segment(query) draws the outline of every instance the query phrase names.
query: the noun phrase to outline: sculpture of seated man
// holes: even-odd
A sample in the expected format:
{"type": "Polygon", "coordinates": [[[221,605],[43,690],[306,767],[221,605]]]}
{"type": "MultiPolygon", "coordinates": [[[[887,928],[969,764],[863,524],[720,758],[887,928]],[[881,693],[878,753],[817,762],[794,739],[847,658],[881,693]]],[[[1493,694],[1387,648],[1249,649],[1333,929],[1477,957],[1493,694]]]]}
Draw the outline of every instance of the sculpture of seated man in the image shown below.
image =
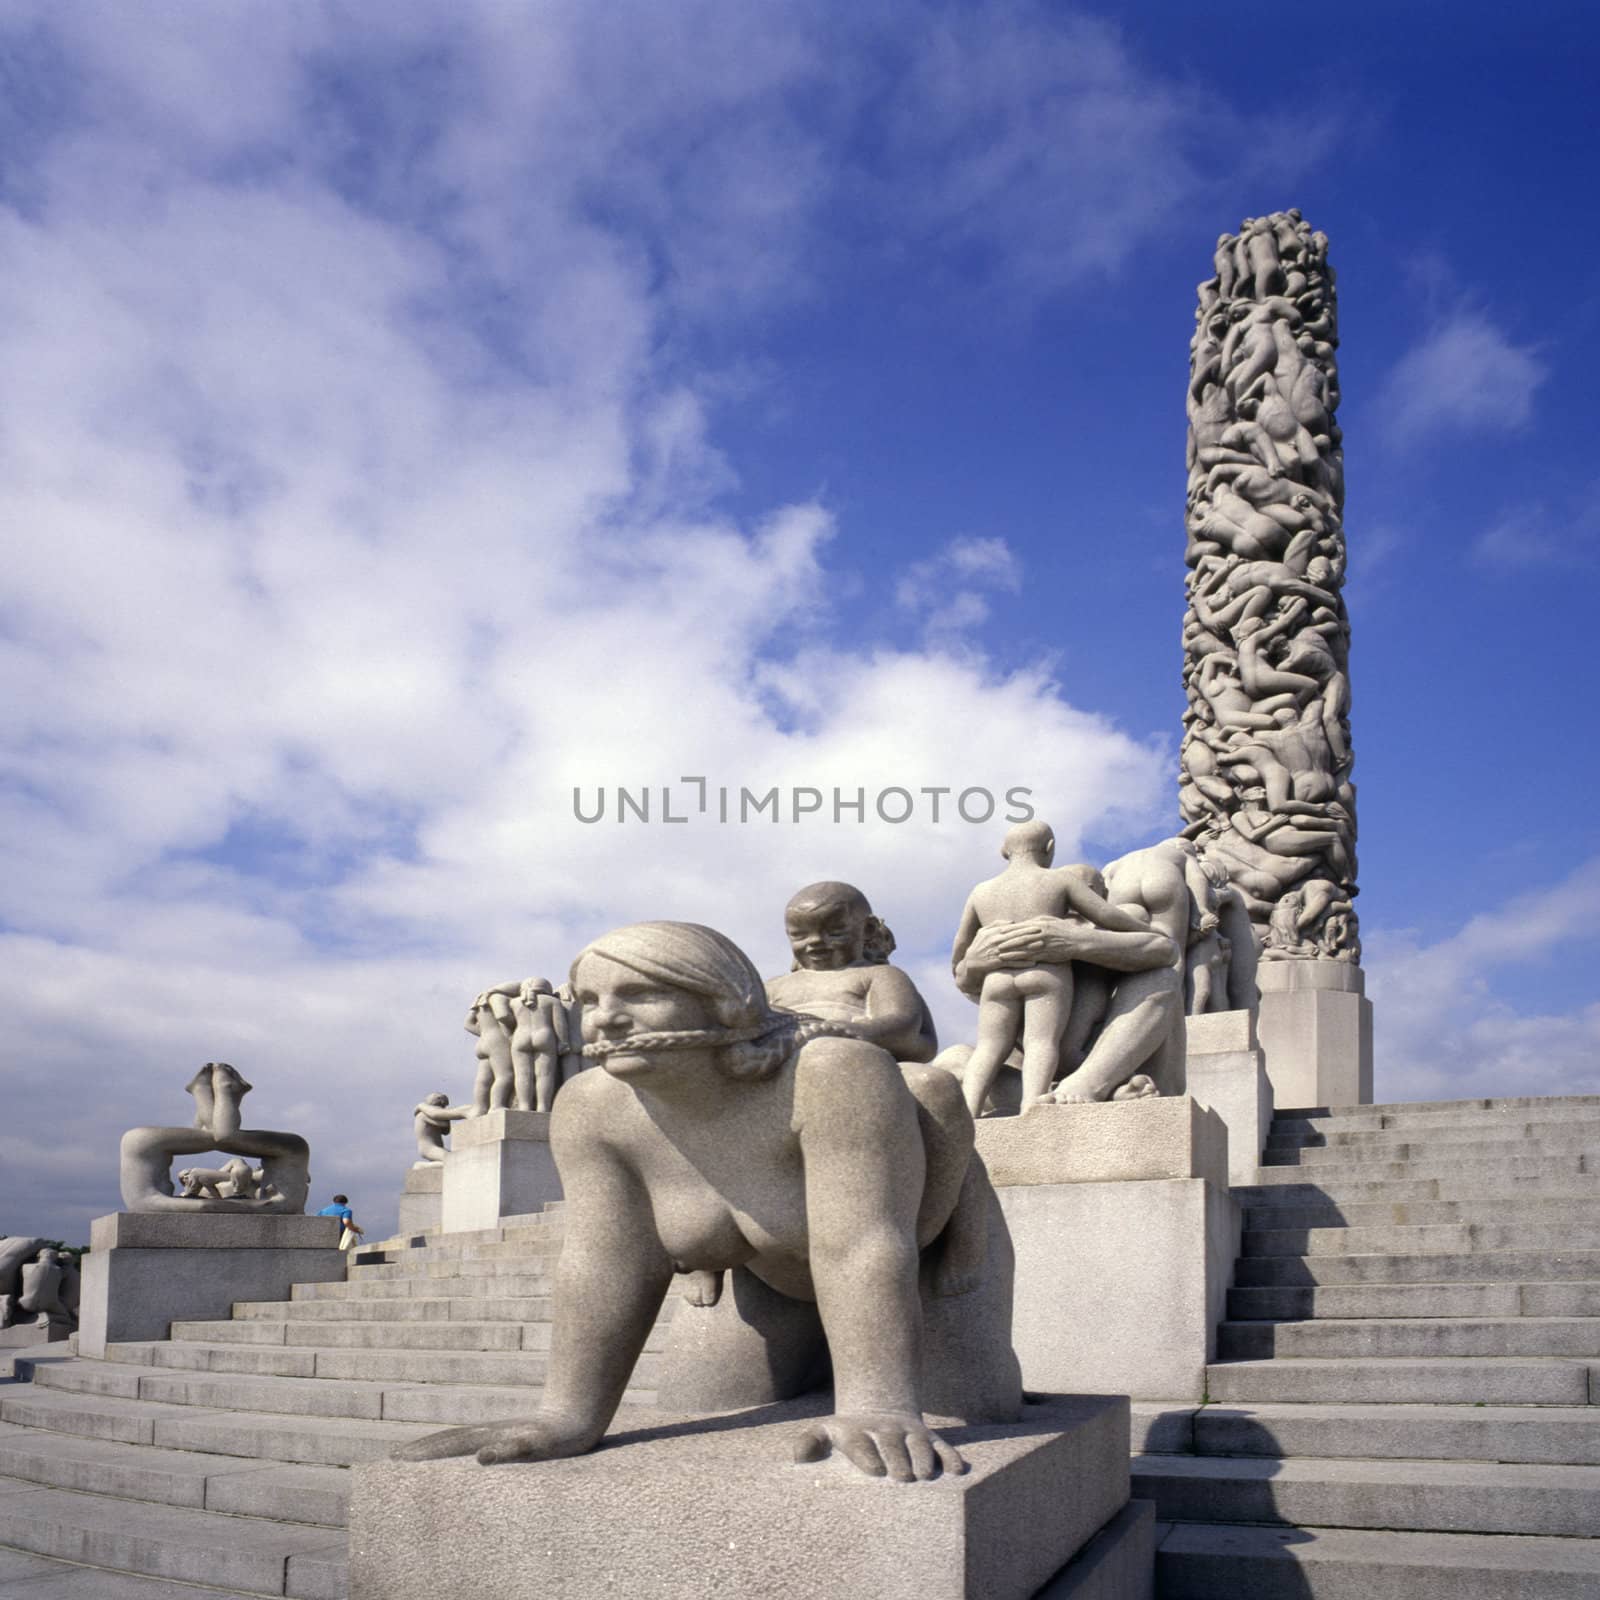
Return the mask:
{"type": "MultiPolygon", "coordinates": [[[[993,970],[980,981],[977,1045],[962,1075],[967,1106],[975,1117],[981,1112],[995,1078],[1022,1033],[1023,1109],[1041,1099],[1055,1079],[1073,998],[1072,962],[993,970]]],[[[1113,931],[1144,933],[1149,923],[1109,903],[1086,883],[1087,868],[1052,868],[1055,840],[1051,826],[1039,820],[1015,825],[1006,835],[1000,852],[1008,865],[1002,873],[977,886],[968,898],[954,942],[951,965],[959,966],[980,929],[1013,924],[1038,916],[1082,921],[1113,931]]]]}
{"type": "Polygon", "coordinates": [[[844,1025],[852,1036],[877,1044],[901,1062],[930,1062],[937,1051],[937,1038],[929,1009],[907,973],[887,961],[894,947],[893,935],[873,912],[863,892],[849,884],[825,880],[803,888],[792,897],[785,910],[785,923],[794,959],[793,971],[768,980],[765,991],[775,1006],[844,1025]]]}
{"type": "MultiPolygon", "coordinates": [[[[942,1239],[959,1209],[995,1206],[981,1163],[972,1160],[973,1127],[953,1079],[934,1069],[902,1070],[888,1053],[830,1023],[772,1008],[755,967],[729,939],[696,924],[653,922],[620,929],[590,944],[572,968],[587,1054],[602,1066],[567,1082],[552,1113],[549,1136],[566,1197],[565,1239],[557,1270],[548,1376],[539,1414],[523,1420],[446,1430],[400,1449],[400,1458],[418,1460],[475,1453],[482,1464],[575,1456],[594,1449],[613,1418],[676,1270],[733,1274],[760,1293],[735,1296],[776,1308],[791,1346],[808,1316],[815,1354],[831,1357],[836,1411],[800,1432],[795,1459],[812,1462],[836,1450],[865,1472],[906,1482],[964,1468],[957,1451],[928,1428],[924,1415],[922,1252],[942,1239]]],[[[770,1382],[769,1334],[752,1311],[737,1328],[744,1342],[717,1343],[722,1312],[706,1310],[699,1361],[713,1373],[770,1382]]],[[[1005,1364],[1008,1417],[998,1405],[985,1420],[1014,1419],[1021,1392],[1009,1340],[1010,1277],[1007,1271],[970,1287],[967,1305],[1003,1302],[1002,1333],[963,1350],[968,1365],[1005,1364]]]]}

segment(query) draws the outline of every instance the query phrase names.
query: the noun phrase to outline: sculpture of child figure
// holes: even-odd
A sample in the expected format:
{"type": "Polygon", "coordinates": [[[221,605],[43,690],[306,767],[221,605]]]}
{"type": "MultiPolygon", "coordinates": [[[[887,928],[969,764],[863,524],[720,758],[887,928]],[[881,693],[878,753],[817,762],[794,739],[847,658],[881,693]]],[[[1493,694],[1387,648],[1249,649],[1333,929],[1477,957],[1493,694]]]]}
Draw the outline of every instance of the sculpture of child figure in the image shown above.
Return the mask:
{"type": "Polygon", "coordinates": [[[414,1109],[414,1129],[419,1157],[413,1166],[424,1167],[444,1161],[449,1153],[444,1141],[452,1122],[473,1115],[472,1106],[449,1106],[449,1096],[440,1090],[427,1095],[414,1109]]]}
{"type": "Polygon", "coordinates": [[[787,1010],[846,1025],[852,1036],[876,1044],[902,1062],[927,1063],[937,1052],[937,1039],[930,1012],[908,974],[887,961],[894,948],[893,936],[858,888],[843,882],[822,881],[798,890],[785,908],[785,923],[794,959],[792,971],[765,981],[768,1000],[787,1010]]]}
{"type": "MultiPolygon", "coordinates": [[[[1073,974],[1070,962],[991,972],[983,981],[979,999],[977,1044],[962,1076],[964,1094],[974,1118],[979,1115],[998,1072],[1022,1033],[1023,1110],[1046,1095],[1056,1074],[1073,1000],[1073,974]]],[[[1076,867],[1052,868],[1055,840],[1051,826],[1039,820],[1014,826],[1005,836],[1000,854],[1009,863],[1002,873],[976,887],[968,898],[954,942],[951,964],[959,966],[980,929],[1039,916],[1078,918],[1112,932],[1148,933],[1149,921],[1108,902],[1091,887],[1092,869],[1076,867]]]]}

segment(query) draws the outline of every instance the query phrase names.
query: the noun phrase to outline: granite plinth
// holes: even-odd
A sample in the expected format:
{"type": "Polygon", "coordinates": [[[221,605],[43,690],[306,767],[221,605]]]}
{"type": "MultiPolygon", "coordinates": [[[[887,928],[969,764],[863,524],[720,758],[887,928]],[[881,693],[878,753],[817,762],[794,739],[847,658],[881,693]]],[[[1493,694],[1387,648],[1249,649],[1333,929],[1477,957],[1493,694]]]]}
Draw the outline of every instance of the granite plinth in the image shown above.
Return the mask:
{"type": "Polygon", "coordinates": [[[234,1301],[288,1299],[293,1283],[342,1280],[346,1275],[346,1255],[337,1245],[341,1226],[338,1218],[292,1215],[122,1213],[95,1219],[91,1226],[91,1250],[83,1259],[78,1350],[84,1356],[103,1357],[108,1343],[165,1338],[176,1320],[209,1320],[229,1317],[234,1301]]]}
{"type": "MultiPolygon", "coordinates": [[[[679,1421],[614,1434],[598,1452],[571,1460],[485,1469],[473,1462],[377,1463],[355,1468],[350,1517],[350,1600],[431,1600],[439,1585],[438,1552],[452,1548],[471,1550],[474,1600],[534,1600],[649,1595],[654,1600],[702,1600],[710,1593],[780,1600],[1029,1600],[1128,1505],[1128,1407],[1121,1396],[1054,1398],[1029,1408],[1020,1424],[942,1430],[968,1460],[970,1471],[915,1485],[868,1477],[839,1458],[798,1466],[791,1457],[798,1424],[826,1407],[801,1401],[720,1418],[679,1421]]],[[[1147,1589],[1089,1591],[1098,1600],[1142,1600],[1147,1589]]]]}
{"type": "Polygon", "coordinates": [[[1020,1116],[985,1116],[976,1123],[977,1147],[996,1187],[1037,1184],[1062,1184],[1200,1177],[1227,1187],[1228,1178],[1227,1130],[1220,1117],[1189,1095],[1079,1104],[1034,1106],[1020,1116]]]}
{"type": "Polygon", "coordinates": [[[1277,1110],[1373,1103],[1373,1030],[1371,1002],[1365,997],[1363,971],[1353,963],[1319,960],[1262,962],[1257,974],[1261,995],[1258,1030],[1277,1110]]]}
{"type": "Polygon", "coordinates": [[[424,1166],[413,1166],[407,1173],[399,1203],[397,1231],[401,1235],[417,1235],[442,1228],[444,1163],[431,1162],[424,1166]]]}
{"type": "Polygon", "coordinates": [[[1234,1184],[1252,1184],[1270,1129],[1274,1108],[1273,1088],[1258,1041],[1255,1011],[1237,1010],[1188,1017],[1187,1022],[1187,1083],[1190,1094],[1220,1117],[1228,1129],[1230,1181],[1234,1184]]]}
{"type": "Polygon", "coordinates": [[[1240,1208],[1228,1191],[1228,1132],[1218,1115],[1187,1096],[1078,1106],[1041,1106],[1016,1119],[982,1119],[978,1146],[989,1162],[1016,1255],[1012,1337],[1027,1391],[1125,1393],[1139,1399],[1199,1400],[1204,1395],[1205,1367],[1215,1357],[1216,1335],[1240,1242],[1240,1208]]]}
{"type": "Polygon", "coordinates": [[[453,1126],[451,1153],[443,1165],[441,1225],[446,1232],[469,1231],[495,1227],[503,1216],[530,1214],[562,1198],[562,1188],[549,1147],[549,1113],[502,1110],[460,1121],[453,1126]]]}

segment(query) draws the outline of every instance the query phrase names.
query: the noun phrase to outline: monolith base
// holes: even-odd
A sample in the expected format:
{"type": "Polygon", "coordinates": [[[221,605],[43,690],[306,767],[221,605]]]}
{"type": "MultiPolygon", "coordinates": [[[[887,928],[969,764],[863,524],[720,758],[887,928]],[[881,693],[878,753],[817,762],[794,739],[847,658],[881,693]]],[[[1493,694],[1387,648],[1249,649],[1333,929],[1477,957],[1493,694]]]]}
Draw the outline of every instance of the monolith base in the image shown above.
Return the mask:
{"type": "Polygon", "coordinates": [[[166,1338],[174,1321],[227,1319],[235,1301],[288,1299],[294,1283],[342,1280],[346,1275],[346,1255],[338,1246],[341,1224],[338,1218],[316,1216],[143,1213],[118,1213],[96,1219],[91,1226],[91,1249],[83,1258],[78,1351],[83,1356],[104,1357],[107,1344],[166,1338]]]}
{"type": "Polygon", "coordinates": [[[1277,1110],[1373,1103],[1373,1031],[1371,1002],[1365,998],[1363,969],[1351,963],[1323,960],[1262,961],[1257,975],[1261,996],[1258,1031],[1277,1110]]]}
{"type": "Polygon", "coordinates": [[[563,1197],[561,1187],[549,1146],[549,1113],[501,1110],[454,1124],[450,1154],[443,1166],[441,1225],[447,1233],[497,1227],[502,1217],[532,1213],[563,1197]]]}
{"type": "Polygon", "coordinates": [[[654,1600],[702,1600],[710,1593],[796,1600],[1030,1600],[1105,1530],[1092,1572],[1117,1573],[1116,1546],[1132,1545],[1123,1587],[1065,1589],[1072,1600],[1145,1600],[1152,1567],[1140,1517],[1119,1519],[1129,1503],[1128,1407],[1121,1397],[1068,1397],[1029,1407],[1018,1425],[943,1430],[969,1462],[969,1472],[918,1485],[868,1477],[839,1458],[801,1466],[792,1461],[794,1435],[824,1404],[799,1402],[719,1418],[680,1421],[614,1434],[597,1453],[567,1461],[482,1469],[475,1462],[379,1463],[355,1468],[350,1519],[350,1600],[433,1600],[441,1550],[470,1550],[473,1600],[594,1600],[647,1595],[654,1600]]]}

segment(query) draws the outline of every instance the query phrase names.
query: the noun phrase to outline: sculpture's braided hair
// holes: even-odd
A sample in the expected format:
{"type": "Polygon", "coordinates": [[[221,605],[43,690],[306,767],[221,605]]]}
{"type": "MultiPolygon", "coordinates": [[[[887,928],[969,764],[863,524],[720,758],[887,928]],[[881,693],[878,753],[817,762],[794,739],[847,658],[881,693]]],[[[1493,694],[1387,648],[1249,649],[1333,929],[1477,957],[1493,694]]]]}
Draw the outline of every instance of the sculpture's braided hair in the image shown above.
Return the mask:
{"type": "Polygon", "coordinates": [[[700,924],[651,921],[618,929],[593,942],[573,963],[573,973],[590,952],[611,959],[659,983],[691,993],[707,1001],[719,1024],[697,1029],[634,1033],[622,1039],[586,1041],[582,1054],[599,1061],[612,1054],[708,1047],[717,1050],[720,1069],[732,1079],[760,1079],[775,1073],[805,1042],[820,1036],[853,1037],[848,1026],[774,1008],[767,999],[762,979],[746,955],[724,936],[700,924]]]}

